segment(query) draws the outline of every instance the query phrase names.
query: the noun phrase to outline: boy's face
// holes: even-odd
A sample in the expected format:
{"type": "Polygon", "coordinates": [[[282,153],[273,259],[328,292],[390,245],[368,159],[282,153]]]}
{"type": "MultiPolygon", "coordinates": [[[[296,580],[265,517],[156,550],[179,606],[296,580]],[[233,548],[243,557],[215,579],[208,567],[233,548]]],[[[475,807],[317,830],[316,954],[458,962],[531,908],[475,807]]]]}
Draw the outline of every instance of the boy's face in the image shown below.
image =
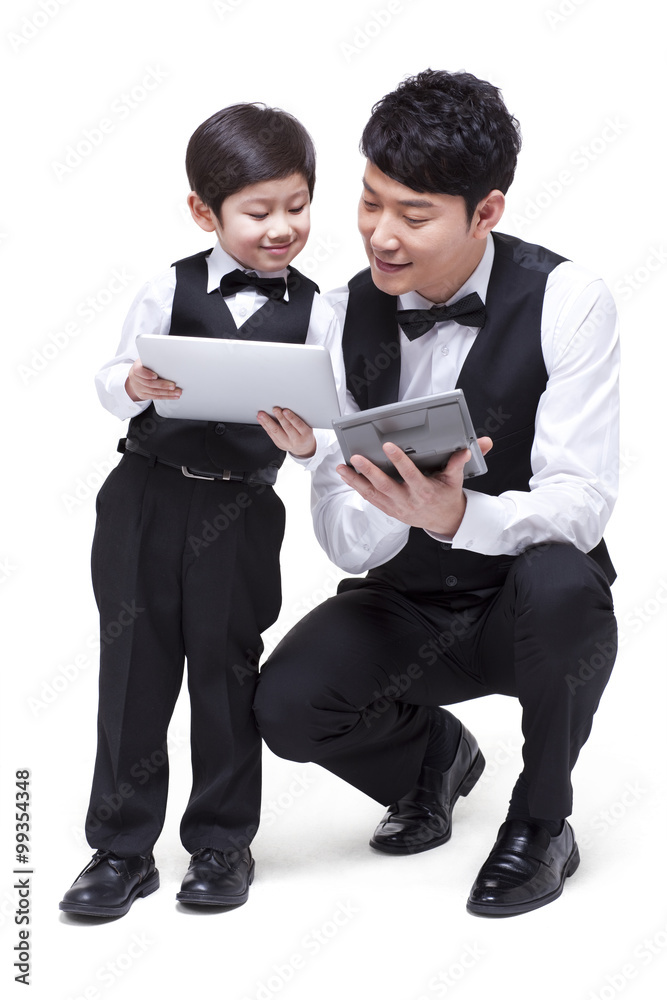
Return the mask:
{"type": "Polygon", "coordinates": [[[364,189],[359,203],[358,222],[375,285],[388,294],[399,295],[414,289],[430,301],[441,303],[450,298],[464,283],[476,267],[484,253],[486,237],[502,214],[505,199],[500,191],[492,191],[477,207],[472,222],[468,223],[463,197],[444,194],[419,193],[390,178],[371,163],[367,162],[363,180],[364,189]]]}
{"type": "Polygon", "coordinates": [[[294,174],[284,178],[265,181],[249,185],[224,199],[218,218],[192,192],[188,200],[195,222],[208,231],[215,231],[222,248],[245,268],[265,272],[279,271],[286,267],[305,246],[310,231],[310,200],[307,182],[302,174],[294,174]]]}

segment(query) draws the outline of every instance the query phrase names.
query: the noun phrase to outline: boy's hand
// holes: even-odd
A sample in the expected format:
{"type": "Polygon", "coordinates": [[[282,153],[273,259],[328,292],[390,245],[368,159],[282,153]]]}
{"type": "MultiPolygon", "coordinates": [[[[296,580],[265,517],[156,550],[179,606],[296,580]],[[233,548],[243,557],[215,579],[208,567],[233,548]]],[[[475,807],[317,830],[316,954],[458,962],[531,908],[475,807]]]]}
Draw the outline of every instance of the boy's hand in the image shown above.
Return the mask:
{"type": "Polygon", "coordinates": [[[125,383],[125,388],[128,395],[134,402],[156,399],[175,399],[180,397],[182,390],[172,381],[162,379],[153,371],[144,367],[138,358],[132,365],[125,383]]]}
{"type": "Polygon", "coordinates": [[[311,458],[316,452],[316,441],[311,427],[289,409],[274,407],[272,417],[264,411],[259,411],[257,417],[258,421],[276,445],[281,449],[301,458],[311,458]]]}

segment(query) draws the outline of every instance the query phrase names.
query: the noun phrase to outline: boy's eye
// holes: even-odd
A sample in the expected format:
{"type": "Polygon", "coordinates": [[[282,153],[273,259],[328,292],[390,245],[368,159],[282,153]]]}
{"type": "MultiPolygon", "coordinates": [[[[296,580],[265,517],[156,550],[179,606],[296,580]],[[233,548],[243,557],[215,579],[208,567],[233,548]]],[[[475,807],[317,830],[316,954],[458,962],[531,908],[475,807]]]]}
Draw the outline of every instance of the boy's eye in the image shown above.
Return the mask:
{"type": "Polygon", "coordinates": [[[298,214],[302,212],[305,207],[305,204],[304,204],[300,206],[289,210],[291,214],[298,214]]]}

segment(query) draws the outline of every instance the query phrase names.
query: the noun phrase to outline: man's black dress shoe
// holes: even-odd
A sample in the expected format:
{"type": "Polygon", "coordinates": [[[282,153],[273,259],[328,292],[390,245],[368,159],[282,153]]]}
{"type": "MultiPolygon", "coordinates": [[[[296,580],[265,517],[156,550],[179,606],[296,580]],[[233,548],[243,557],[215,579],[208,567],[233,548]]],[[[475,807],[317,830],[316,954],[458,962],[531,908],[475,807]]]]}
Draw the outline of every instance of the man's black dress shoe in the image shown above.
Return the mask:
{"type": "Polygon", "coordinates": [[[462,725],[459,743],[454,761],[449,769],[443,772],[426,766],[422,768],[417,784],[408,794],[390,806],[370,841],[370,846],[382,852],[401,855],[418,853],[437,847],[450,839],[452,826],[452,810],[458,798],[467,795],[477,782],[485,767],[485,760],[473,735],[462,725]]]}
{"type": "Polygon", "coordinates": [[[58,907],[63,911],[92,916],[120,916],[127,913],[135,899],[140,896],[146,896],[159,888],[159,874],[156,868],[153,855],[121,858],[109,851],[98,850],[64,896],[58,907]]]}
{"type": "Polygon", "coordinates": [[[221,852],[207,847],[194,852],[190,864],[181,886],[181,891],[177,893],[177,900],[191,904],[223,906],[245,903],[248,898],[250,886],[254,877],[254,863],[250,850],[221,852]]]}
{"type": "Polygon", "coordinates": [[[580,862],[579,852],[571,826],[565,820],[561,834],[552,837],[542,826],[520,820],[509,820],[501,826],[496,843],[481,869],[473,886],[467,904],[468,911],[479,915],[494,916],[517,915],[540,907],[561,896],[565,880],[575,872],[580,862]]]}

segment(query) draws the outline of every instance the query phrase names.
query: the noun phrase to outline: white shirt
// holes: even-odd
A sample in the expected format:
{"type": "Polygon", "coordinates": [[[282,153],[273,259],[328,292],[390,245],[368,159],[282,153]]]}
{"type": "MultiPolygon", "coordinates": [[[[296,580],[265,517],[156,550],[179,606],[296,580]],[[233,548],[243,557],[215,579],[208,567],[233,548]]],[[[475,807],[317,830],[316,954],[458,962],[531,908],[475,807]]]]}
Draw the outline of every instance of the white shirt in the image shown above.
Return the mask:
{"type": "MultiPolygon", "coordinates": [[[[134,417],[150,406],[150,400],[134,402],[126,393],[125,384],[131,366],[138,357],[136,339],[139,334],[147,333],[169,335],[177,272],[173,266],[142,286],[130,308],[122,329],[120,342],[115,356],[102,366],[95,377],[97,392],[104,407],[122,420],[134,417]]],[[[322,345],[330,349],[339,398],[344,398],[344,379],[340,332],[336,315],[322,297],[315,293],[305,344],[322,345]]],[[[238,328],[265,304],[267,297],[253,287],[248,287],[231,296],[226,296],[225,301],[238,328]]],[[[210,255],[206,258],[208,268],[207,293],[216,290],[225,274],[240,267],[238,262],[223,250],[217,242],[210,255]]],[[[314,431],[317,444],[315,455],[309,459],[301,459],[298,463],[311,471],[336,444],[335,432],[318,429],[314,431]]],[[[263,277],[287,277],[287,268],[277,272],[254,272],[263,277]]]]}
{"type": "MultiPolygon", "coordinates": [[[[432,534],[435,540],[452,542],[452,547],[490,555],[516,555],[529,546],[543,542],[566,542],[589,552],[600,540],[617,495],[619,415],[618,384],[619,351],[617,313],[609,291],[599,278],[571,262],[563,262],[548,275],[543,304],[541,338],[548,383],[538,405],[535,435],[531,453],[532,474],[528,491],[509,491],[497,497],[466,489],[467,506],[462,522],[453,538],[432,534]]],[[[339,450],[331,449],[314,474],[311,488],[315,534],[331,560],[349,573],[360,573],[388,561],[406,545],[410,527],[380,511],[344,484],[334,467],[344,461],[339,450]]],[[[449,321],[440,322],[430,331],[411,343],[400,330],[401,368],[398,400],[453,390],[478,330],[449,321]]],[[[484,255],[474,273],[447,303],[451,304],[475,290],[485,302],[494,254],[493,240],[488,238],[484,255]]],[[[326,295],[343,327],[349,294],[346,286],[326,295]]],[[[399,309],[430,308],[433,304],[414,291],[399,297],[399,309]]],[[[359,408],[348,392],[345,412],[356,412],[359,408]]]]}

